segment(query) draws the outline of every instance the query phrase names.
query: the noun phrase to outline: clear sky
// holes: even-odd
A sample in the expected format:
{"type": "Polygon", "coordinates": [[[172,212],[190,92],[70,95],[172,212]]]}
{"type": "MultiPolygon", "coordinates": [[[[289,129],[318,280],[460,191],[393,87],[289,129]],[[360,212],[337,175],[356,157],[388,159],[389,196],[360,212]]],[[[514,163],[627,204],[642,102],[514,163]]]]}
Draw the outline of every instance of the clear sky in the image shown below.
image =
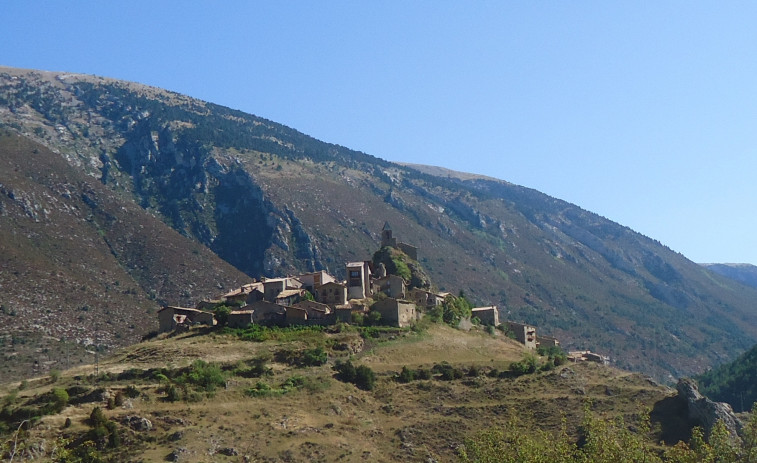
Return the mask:
{"type": "Polygon", "coordinates": [[[321,139],[390,160],[434,165],[493,176],[567,200],[656,239],[697,262],[757,262],[757,40],[757,2],[639,1],[287,1],[46,1],[4,0],[0,5],[0,65],[101,75],[158,86],[274,120],[321,139]]]}

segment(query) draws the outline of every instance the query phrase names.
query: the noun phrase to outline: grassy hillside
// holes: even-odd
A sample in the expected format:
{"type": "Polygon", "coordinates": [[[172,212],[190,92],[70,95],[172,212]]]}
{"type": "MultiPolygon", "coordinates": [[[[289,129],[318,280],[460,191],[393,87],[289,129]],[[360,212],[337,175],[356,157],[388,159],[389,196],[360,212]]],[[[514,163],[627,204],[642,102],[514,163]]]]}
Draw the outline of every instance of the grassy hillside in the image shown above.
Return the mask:
{"type": "MultiPolygon", "coordinates": [[[[482,430],[501,427],[516,417],[523,427],[557,432],[565,418],[568,433],[576,439],[587,403],[598,416],[622,416],[629,423],[636,423],[642,410],[651,410],[671,396],[671,392],[638,375],[590,363],[564,365],[552,370],[517,377],[506,373],[511,363],[523,359],[523,347],[503,335],[474,331],[466,333],[436,324],[424,331],[386,330],[375,337],[345,327],[331,332],[280,330],[257,342],[242,340],[234,333],[192,331],[175,337],[155,339],[126,348],[100,362],[98,376],[90,365],[66,371],[59,376],[6,384],[1,390],[7,437],[12,434],[10,414],[24,419],[53,401],[52,389],[67,390],[67,404],[60,410],[33,420],[34,425],[23,438],[24,452],[51,453],[59,436],[73,443],[94,429],[90,417],[96,405],[113,424],[104,427],[101,454],[111,461],[319,461],[456,461],[460,444],[482,430]],[[377,375],[373,390],[365,390],[340,380],[333,367],[349,358],[356,365],[368,366],[377,375]],[[297,365],[305,351],[319,348],[326,352],[326,364],[310,366],[297,365]],[[396,379],[403,367],[426,371],[431,377],[402,383],[396,379]],[[150,420],[152,429],[137,430],[141,417],[150,420]],[[117,446],[108,433],[118,433],[117,446]],[[172,387],[178,400],[170,401],[172,387]]],[[[656,442],[681,417],[669,411],[653,415],[653,428],[649,438],[656,442]]]]}

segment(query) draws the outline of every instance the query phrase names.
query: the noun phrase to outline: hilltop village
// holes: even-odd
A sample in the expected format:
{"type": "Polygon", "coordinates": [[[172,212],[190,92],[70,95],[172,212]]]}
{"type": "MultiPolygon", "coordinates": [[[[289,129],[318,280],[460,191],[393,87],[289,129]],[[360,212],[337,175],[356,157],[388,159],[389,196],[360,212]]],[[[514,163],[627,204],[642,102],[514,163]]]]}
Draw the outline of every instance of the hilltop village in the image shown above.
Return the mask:
{"type": "MultiPolygon", "coordinates": [[[[245,328],[254,323],[264,326],[331,325],[341,322],[351,323],[368,318],[372,323],[397,327],[408,327],[431,310],[444,304],[455,296],[446,292],[432,291],[430,287],[412,287],[406,271],[404,277],[387,271],[387,265],[373,261],[350,262],[346,264],[346,280],[340,281],[325,271],[320,271],[291,276],[254,280],[215,299],[202,301],[194,308],[165,306],[158,312],[160,332],[185,331],[192,325],[214,326],[220,322],[232,328],[245,328]],[[233,308],[219,316],[218,307],[233,308]]],[[[559,346],[559,341],[552,337],[538,335],[534,326],[506,320],[504,328],[515,339],[532,350],[540,346],[559,346]]],[[[394,236],[390,225],[386,222],[381,233],[381,248],[401,261],[417,261],[418,249],[414,246],[401,242],[394,236]]],[[[470,318],[483,325],[500,326],[498,306],[472,307],[470,318]]]]}

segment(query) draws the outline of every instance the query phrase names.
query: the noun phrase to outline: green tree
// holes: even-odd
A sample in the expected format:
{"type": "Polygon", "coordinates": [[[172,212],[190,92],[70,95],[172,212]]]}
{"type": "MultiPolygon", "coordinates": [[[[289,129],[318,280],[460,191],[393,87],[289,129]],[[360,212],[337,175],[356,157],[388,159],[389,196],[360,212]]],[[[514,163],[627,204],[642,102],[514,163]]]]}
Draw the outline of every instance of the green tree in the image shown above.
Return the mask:
{"type": "Polygon", "coordinates": [[[229,315],[231,314],[232,310],[231,308],[225,305],[219,305],[213,310],[214,316],[217,321],[219,326],[226,326],[228,322],[229,315]]]}

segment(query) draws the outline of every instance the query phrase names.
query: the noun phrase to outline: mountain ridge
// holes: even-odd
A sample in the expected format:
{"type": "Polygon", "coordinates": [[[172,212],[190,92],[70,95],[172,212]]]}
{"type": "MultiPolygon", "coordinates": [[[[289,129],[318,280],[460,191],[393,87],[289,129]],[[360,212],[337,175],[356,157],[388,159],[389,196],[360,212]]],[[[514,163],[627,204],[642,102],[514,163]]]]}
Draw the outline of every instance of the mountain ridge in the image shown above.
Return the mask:
{"type": "Polygon", "coordinates": [[[733,357],[757,342],[757,314],[751,306],[757,292],[702,268],[656,241],[567,202],[506,181],[480,177],[444,178],[319,140],[262,118],[154,88],[141,94],[120,81],[20,71],[0,71],[0,120],[7,129],[48,147],[118,197],[138,205],[144,213],[158,219],[191,242],[202,245],[252,278],[323,269],[344,278],[344,263],[367,256],[375,249],[383,223],[389,220],[397,237],[420,248],[419,259],[442,290],[463,291],[478,304],[500,306],[502,317],[533,324],[560,338],[567,347],[589,349],[611,355],[620,367],[641,370],[669,381],[678,375],[694,373],[733,357]]]}

